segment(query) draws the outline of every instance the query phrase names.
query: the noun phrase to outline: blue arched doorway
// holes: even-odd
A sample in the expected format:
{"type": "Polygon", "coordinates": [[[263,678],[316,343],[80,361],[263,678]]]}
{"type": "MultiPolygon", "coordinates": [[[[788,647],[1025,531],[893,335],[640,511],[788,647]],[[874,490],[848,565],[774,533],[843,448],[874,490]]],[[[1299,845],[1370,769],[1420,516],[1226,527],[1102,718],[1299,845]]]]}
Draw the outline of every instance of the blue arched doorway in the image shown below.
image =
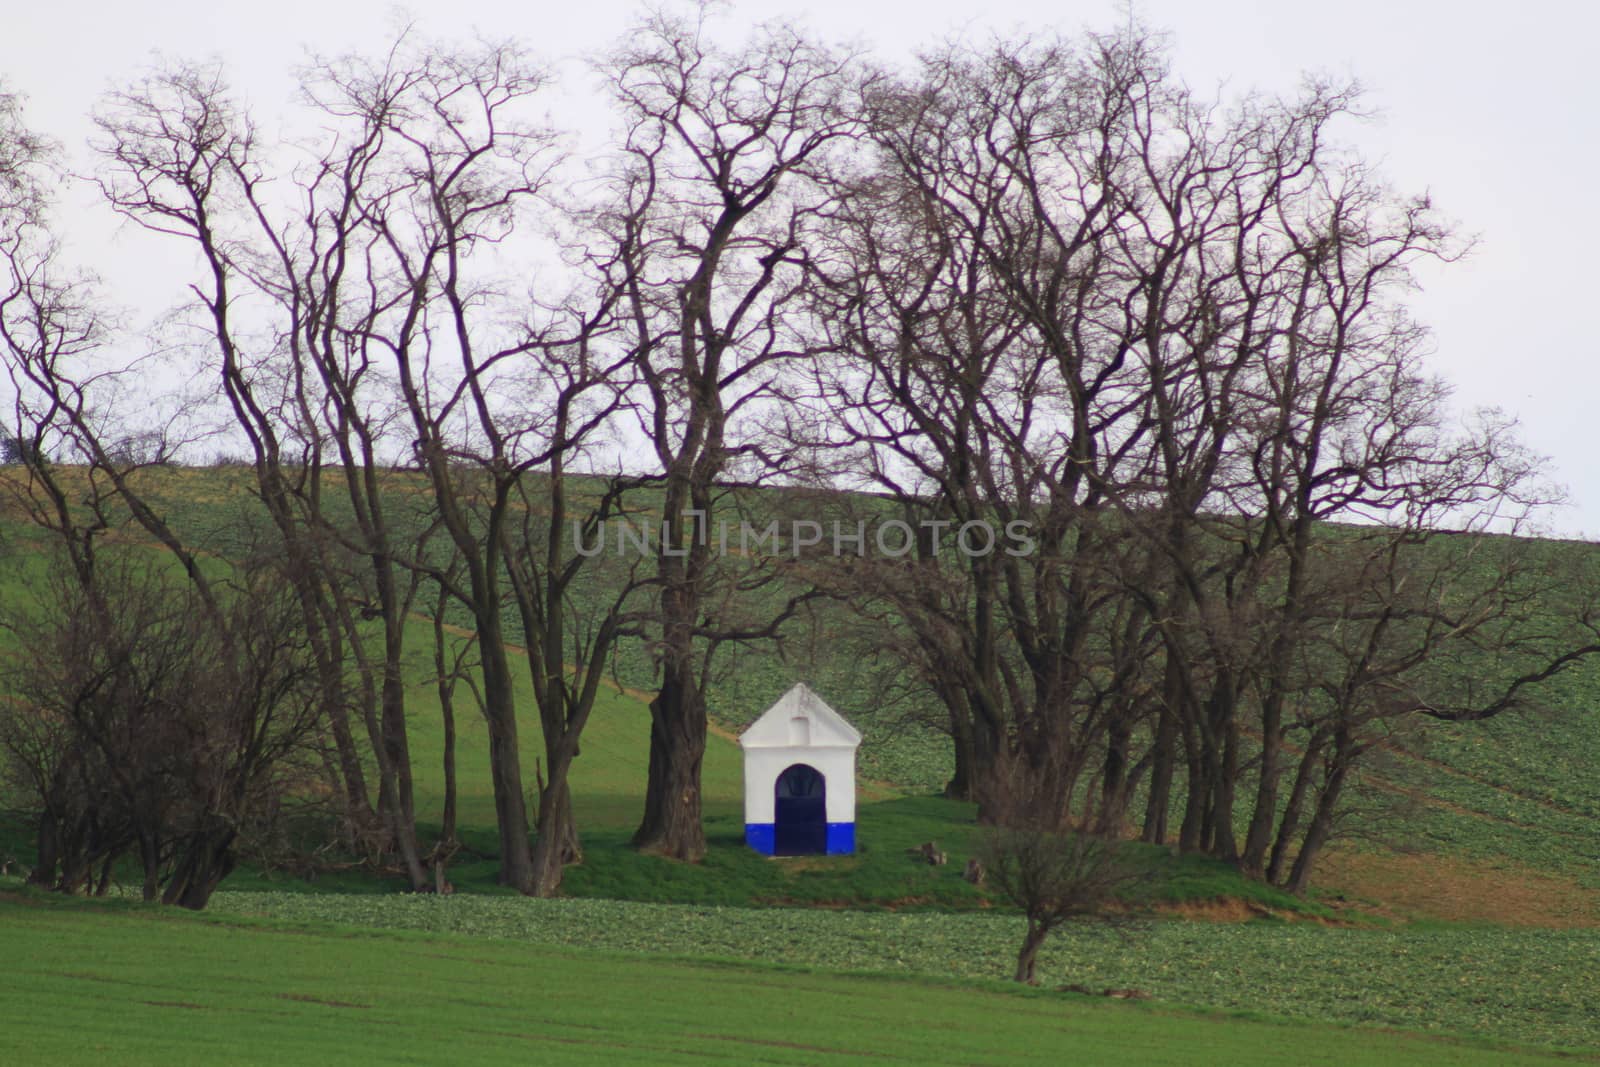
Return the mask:
{"type": "Polygon", "coordinates": [[[814,768],[805,764],[793,764],[780,774],[775,784],[775,855],[825,854],[827,850],[826,785],[824,776],[814,768]]]}

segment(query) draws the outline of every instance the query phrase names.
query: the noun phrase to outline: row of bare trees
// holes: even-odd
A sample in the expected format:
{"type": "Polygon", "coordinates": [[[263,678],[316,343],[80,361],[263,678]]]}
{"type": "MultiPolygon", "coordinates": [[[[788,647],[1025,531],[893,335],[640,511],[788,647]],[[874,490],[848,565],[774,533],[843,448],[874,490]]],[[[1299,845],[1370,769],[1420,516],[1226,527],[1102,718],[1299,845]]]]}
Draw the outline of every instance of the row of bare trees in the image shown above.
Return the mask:
{"type": "Polygon", "coordinates": [[[1330,132],[1358,103],[1351,87],[1312,81],[1293,99],[1250,97],[1230,105],[1198,97],[1172,76],[1149,37],[1138,33],[942,49],[868,96],[863,168],[840,183],[809,300],[826,355],[810,364],[816,447],[836,473],[883,493],[924,522],[1027,524],[1035,552],[964,555],[933,541],[905,565],[851,562],[836,581],[894,625],[947,711],[957,761],[950,792],[978,801],[985,820],[1118,828],[1143,789],[1142,837],[1212,854],[1298,891],[1329,838],[1362,755],[1401,740],[1418,718],[1481,719],[1516,706],[1528,687],[1597,650],[1592,579],[1570,559],[1478,533],[1520,530],[1551,492],[1497,414],[1453,427],[1446,388],[1422,366],[1427,333],[1405,314],[1416,265],[1460,252],[1428,201],[1394,196],[1330,132]],[[1542,602],[1553,614],[1529,627],[1528,607],[1542,602]]]}
{"type": "Polygon", "coordinates": [[[270,542],[314,695],[309,745],[350,840],[389,858],[423,891],[455,845],[454,794],[432,847],[419,838],[406,700],[421,616],[428,616],[452,784],[455,694],[470,692],[487,724],[502,882],[547,895],[582,852],[568,781],[618,642],[643,640],[658,668],[639,847],[691,862],[705,855],[700,793],[712,662],[719,646],[777,637],[805,601],[827,597],[872,620],[944,709],[957,761],[950,792],[978,801],[982,819],[1114,830],[1141,813],[1144,838],[1213,853],[1297,889],[1306,883],[1364,753],[1396,742],[1418,717],[1483,718],[1595,647],[1586,605],[1540,633],[1518,623],[1549,588],[1583,585],[1508,539],[1457,536],[1430,547],[1438,528],[1516,530],[1547,493],[1502,421],[1452,426],[1444,388],[1421,365],[1427,334],[1404,311],[1416,264],[1460,251],[1427,202],[1396,197],[1332,135],[1358,103],[1351,87],[1312,82],[1296,97],[1207,101],[1181,85],[1148,31],[943,46],[901,71],[778,24],[726,47],[700,10],[649,15],[599,64],[617,124],[610,150],[586,166],[538,116],[550,77],[511,43],[431,44],[406,31],[384,53],[317,60],[302,76],[306,137],[266,138],[213,65],[168,65],[109,95],[95,117],[93,185],[120,216],[185,249],[194,271],[171,282],[188,300],[150,342],[210,404],[179,408],[155,448],[122,449],[156,373],[119,357],[137,342],[101,324],[92,287],[65,267],[50,230],[54,153],[0,97],[0,248],[9,270],[0,321],[14,402],[5,431],[17,500],[58,542],[85,597],[99,588],[81,563],[124,521],[166,548],[214,619],[232,610],[195,544],[164,515],[139,472],[217,435],[245,455],[256,552],[270,542]],[[719,550],[711,517],[760,504],[727,488],[736,479],[875,491],[836,506],[934,523],[907,560],[848,554],[779,566],[719,550]],[[621,516],[660,529],[653,557],[627,560],[577,550],[621,516]],[[975,522],[1026,530],[1031,552],[953,553],[951,536],[975,522]],[[524,662],[543,740],[530,814],[516,674],[524,662]],[[96,489],[87,519],[52,461],[77,468],[96,489]],[[1470,685],[1447,665],[1471,654],[1499,673],[1470,685]]]}

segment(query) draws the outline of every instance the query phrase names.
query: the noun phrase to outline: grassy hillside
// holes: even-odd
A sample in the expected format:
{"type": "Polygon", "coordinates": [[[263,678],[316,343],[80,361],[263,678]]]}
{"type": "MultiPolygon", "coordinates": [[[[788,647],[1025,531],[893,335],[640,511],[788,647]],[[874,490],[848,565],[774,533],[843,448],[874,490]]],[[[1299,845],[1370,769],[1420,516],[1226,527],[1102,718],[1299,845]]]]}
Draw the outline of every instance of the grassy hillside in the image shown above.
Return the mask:
{"type": "MultiPolygon", "coordinates": [[[[713,737],[705,762],[705,807],[718,870],[710,876],[641,864],[624,843],[640,812],[649,722],[640,698],[654,678],[648,655],[636,644],[618,655],[619,682],[633,691],[606,693],[587,733],[575,771],[578,812],[590,851],[588,864],[572,872],[568,888],[575,893],[723,903],[765,900],[972,902],[951,871],[907,874],[903,862],[885,882],[870,870],[844,879],[808,871],[805,879],[755,864],[739,848],[740,763],[730,737],[797,679],[805,679],[862,730],[861,775],[894,787],[862,786],[863,864],[869,868],[930,837],[959,852],[970,816],[963,808],[914,799],[935,792],[950,772],[949,745],[936,730],[937,707],[904,678],[837,607],[824,607],[793,628],[782,645],[729,650],[720,657],[709,703],[724,733],[713,737]]],[[[1398,882],[1415,883],[1416,856],[1450,857],[1460,865],[1434,864],[1432,874],[1454,880],[1440,891],[1460,891],[1499,875],[1506,880],[1555,879],[1565,915],[1574,921],[1600,921],[1594,889],[1600,886],[1600,837],[1592,829],[1600,810],[1600,663],[1582,665],[1539,689],[1530,709],[1482,724],[1434,725],[1362,771],[1342,850],[1361,862],[1332,862],[1324,885],[1368,901],[1398,882]],[[1403,820],[1386,816],[1397,806],[1408,809],[1403,820]]],[[[183,535],[219,558],[240,552],[248,538],[238,519],[254,515],[249,471],[169,469],[144,472],[145,490],[183,535]]],[[[463,691],[458,709],[461,824],[468,843],[484,853],[493,845],[484,727],[463,691]]],[[[411,735],[421,819],[436,821],[441,804],[439,709],[432,686],[418,681],[410,698],[411,735]]],[[[40,574],[39,539],[5,505],[0,493],[0,593],[13,596],[21,580],[40,574]]],[[[414,476],[394,474],[391,508],[401,528],[421,514],[414,476]]],[[[525,681],[520,676],[525,767],[531,782],[539,739],[525,681]]],[[[493,862],[466,855],[456,870],[457,884],[488,890],[493,862]]],[[[770,491],[745,491],[739,505],[777,512],[799,506],[770,491]]],[[[414,677],[427,677],[430,634],[421,624],[413,629],[414,677]]],[[[1529,541],[1529,551],[1600,555],[1596,545],[1529,541]]],[[[1495,918],[1493,884],[1478,894],[1495,918]]]]}
{"type": "MultiPolygon", "coordinates": [[[[881,783],[862,782],[858,794],[858,851],[855,855],[774,860],[752,853],[743,843],[741,756],[732,732],[721,728],[712,732],[702,770],[709,855],[702,864],[687,865],[635,852],[627,843],[641,812],[648,753],[649,716],[641,693],[612,690],[604,692],[585,735],[573,782],[586,860],[566,873],[563,891],[575,896],[706,905],[805,904],[972,909],[993,904],[959,876],[976,830],[973,806],[906,793],[881,783]],[[932,867],[906,854],[929,839],[938,842],[954,859],[944,867],[932,867]]],[[[480,715],[457,708],[457,750],[460,829],[468,851],[453,864],[450,876],[460,892],[510,892],[495,885],[495,836],[486,729],[480,715]]],[[[1202,857],[1173,858],[1163,849],[1136,849],[1153,876],[1138,892],[1153,903],[1172,903],[1232,896],[1271,910],[1328,915],[1327,909],[1248,881],[1223,865],[1202,857]]],[[[409,700],[417,807],[425,831],[437,822],[443,803],[441,740],[436,689],[425,684],[413,686],[409,700]]],[[[402,884],[361,873],[319,878],[313,884],[288,873],[247,869],[231,877],[228,887],[317,892],[325,891],[386,892],[402,884]]],[[[530,778],[539,736],[522,658],[518,655],[519,723],[530,778]]],[[[427,639],[419,624],[414,640],[427,639]]]]}
{"type": "MultiPolygon", "coordinates": [[[[448,898],[396,895],[397,882],[329,864],[312,882],[295,872],[251,867],[234,874],[205,917],[17,893],[17,880],[0,880],[0,927],[11,964],[0,979],[0,1026],[25,1061],[169,1062],[260,1055],[262,1062],[358,1055],[374,1060],[436,1062],[510,1054],[552,1063],[635,1060],[1060,1062],[1064,1047],[1085,1061],[1282,1063],[1288,1047],[1298,1062],[1539,1063],[1544,1053],[1323,1025],[1333,1023],[1419,1030],[1546,1048],[1600,1048],[1600,931],[1437,923],[1438,918],[1600,927],[1600,775],[1600,664],[1571,672],[1545,688],[1530,711],[1482,725],[1436,727],[1364,772],[1351,829],[1311,901],[1294,901],[1213,861],[1136,848],[1150,875],[1140,893],[1168,914],[1122,934],[1095,927],[1069,929],[1048,946],[1040,968],[1046,985],[1136,989],[1154,999],[1142,1004],[1004,989],[1021,922],[959,877],[974,831],[972,808],[932,796],[948,771],[948,751],[915,692],[884,688],[897,665],[877,660],[843,615],[820,613],[777,646],[742,651],[722,659],[711,704],[718,721],[703,764],[709,857],[693,866],[635,853],[626,841],[641,811],[648,738],[649,658],[635,645],[620,656],[620,686],[602,694],[574,769],[574,790],[587,857],[565,877],[566,901],[528,901],[497,888],[486,730],[464,689],[457,700],[459,818],[466,849],[450,868],[458,893],[448,898]],[[738,730],[797,678],[807,680],[865,733],[856,856],[769,860],[743,848],[738,730]],[[906,851],[933,838],[952,855],[950,866],[929,868],[906,851]],[[1376,820],[1399,803],[1411,808],[1402,822],[1376,820]],[[1200,917],[1241,922],[1179,922],[1171,913],[1200,917]]],[[[241,471],[158,471],[163,507],[219,561],[242,547],[232,516],[252,510],[241,471]]],[[[429,627],[412,628],[411,744],[423,833],[436,827],[442,806],[440,709],[429,676],[429,627]]],[[[0,514],[0,596],[24,596],[42,571],[39,538],[0,514]]],[[[523,660],[517,659],[520,723],[528,785],[541,747],[523,660]]],[[[0,824],[0,851],[26,858],[30,827],[0,824]]],[[[1543,547],[1548,551],[1596,552],[1592,545],[1543,547]]]]}

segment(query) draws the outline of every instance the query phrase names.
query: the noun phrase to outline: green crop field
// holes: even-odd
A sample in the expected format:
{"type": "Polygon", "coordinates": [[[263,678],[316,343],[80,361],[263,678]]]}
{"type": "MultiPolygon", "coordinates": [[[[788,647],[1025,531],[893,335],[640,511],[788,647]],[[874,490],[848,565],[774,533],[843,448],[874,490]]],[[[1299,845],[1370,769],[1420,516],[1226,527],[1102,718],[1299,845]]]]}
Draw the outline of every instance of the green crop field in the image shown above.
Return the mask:
{"type": "MultiPolygon", "coordinates": [[[[1336,927],[1302,922],[1212,923],[1162,919],[1122,930],[1089,925],[1067,929],[1047,944],[1041,968],[1043,985],[1138,989],[1161,1002],[1296,1018],[1475,1034],[1505,1040],[1576,1047],[1600,1047],[1600,930],[1537,931],[1458,925],[1393,928],[1336,927]]],[[[1020,918],[1001,914],[680,907],[622,901],[410,897],[405,899],[227,892],[212,905],[217,914],[395,930],[419,930],[625,952],[781,961],[803,967],[983,979],[1007,975],[1023,927],[1020,918]]]]}
{"type": "Polygon", "coordinates": [[[826,1062],[974,1063],[1491,1064],[1571,1061],[1525,1048],[1192,1012],[1006,987],[881,975],[855,975],[469,937],[372,932],[313,924],[241,924],[153,911],[0,899],[9,966],[0,974],[0,1019],[8,1062],[27,1063],[475,1063],[502,1058],[541,1063],[809,1063],[826,1062]]]}

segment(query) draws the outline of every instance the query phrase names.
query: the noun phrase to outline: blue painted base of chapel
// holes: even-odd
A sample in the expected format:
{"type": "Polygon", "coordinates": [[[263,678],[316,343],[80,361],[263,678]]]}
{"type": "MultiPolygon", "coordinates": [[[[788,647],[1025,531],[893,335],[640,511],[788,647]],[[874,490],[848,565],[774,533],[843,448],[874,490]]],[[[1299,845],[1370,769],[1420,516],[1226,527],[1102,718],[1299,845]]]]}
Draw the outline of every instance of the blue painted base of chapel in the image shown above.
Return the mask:
{"type": "Polygon", "coordinates": [[[774,855],[776,846],[775,837],[775,825],[771,823],[761,824],[746,823],[745,828],[745,836],[747,845],[753,850],[765,855],[774,855]]]}
{"type": "MultiPolygon", "coordinates": [[[[826,845],[825,850],[827,854],[852,854],[855,850],[855,823],[827,823],[826,828],[826,845]]],[[[774,855],[776,851],[776,827],[773,823],[760,824],[746,823],[745,828],[746,844],[756,852],[766,855],[774,855]]]]}

